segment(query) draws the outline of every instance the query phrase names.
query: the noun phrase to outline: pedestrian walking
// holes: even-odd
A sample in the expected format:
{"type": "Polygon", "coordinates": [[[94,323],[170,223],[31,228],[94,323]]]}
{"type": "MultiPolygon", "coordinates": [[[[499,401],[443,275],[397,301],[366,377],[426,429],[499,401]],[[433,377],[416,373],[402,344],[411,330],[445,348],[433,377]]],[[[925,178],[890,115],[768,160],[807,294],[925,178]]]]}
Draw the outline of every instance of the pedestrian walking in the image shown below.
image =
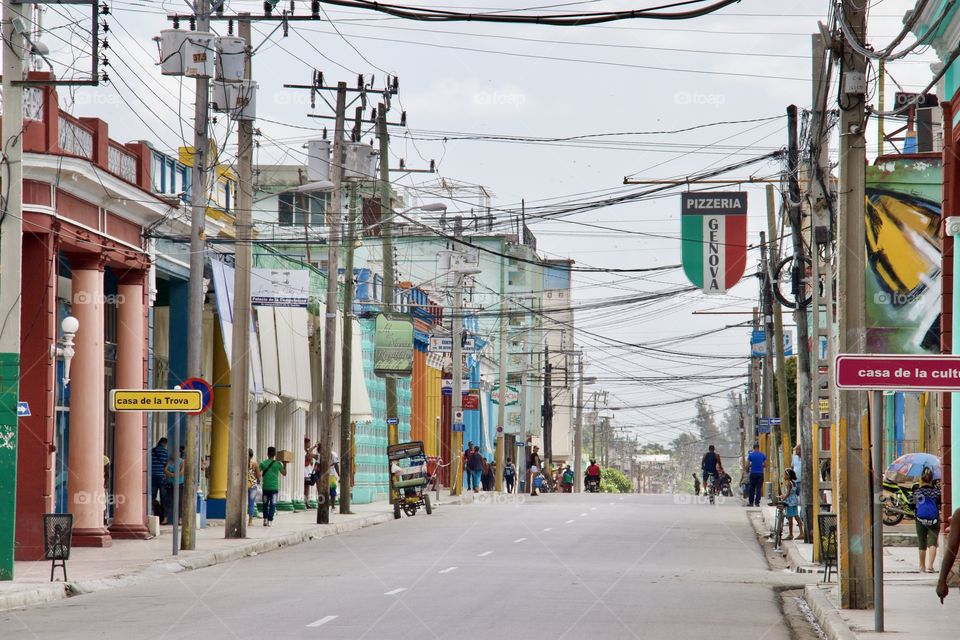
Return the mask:
{"type": "Polygon", "coordinates": [[[494,480],[494,474],[493,465],[484,456],[483,463],[483,467],[481,477],[481,486],[484,491],[489,491],[493,490],[494,480]]]}
{"type": "Polygon", "coordinates": [[[248,493],[248,525],[252,525],[256,512],[256,501],[260,491],[261,474],[252,449],[248,449],[247,489],[248,493]]]}
{"type": "Polygon", "coordinates": [[[166,517],[166,494],[165,487],[166,481],[165,468],[169,460],[169,452],[167,448],[168,439],[163,436],[151,450],[151,503],[153,515],[158,516],[163,524],[166,517]]]}
{"type": "Polygon", "coordinates": [[[276,510],[276,500],[280,486],[280,476],[287,474],[287,463],[276,460],[276,447],[270,446],[267,450],[267,458],[260,462],[259,467],[262,477],[263,505],[264,527],[272,526],[276,510]]]}
{"type": "Polygon", "coordinates": [[[507,458],[504,466],[503,475],[507,493],[510,494],[514,493],[514,488],[516,476],[516,470],[515,466],[510,458],[507,458]]]}
{"type": "Polygon", "coordinates": [[[750,466],[750,471],[748,493],[748,506],[752,506],[759,507],[762,494],[764,471],[766,456],[759,449],[759,443],[753,444],[753,451],[748,455],[748,459],[750,466]]]}
{"type": "Polygon", "coordinates": [[[184,512],[184,501],[183,490],[184,486],[183,461],[184,447],[180,447],[180,455],[177,461],[176,472],[174,468],[174,461],[170,460],[164,468],[165,478],[165,488],[167,495],[166,509],[167,523],[171,525],[173,518],[173,494],[174,490],[178,491],[179,496],[178,511],[178,522],[182,522],[182,516],[184,512]]]}
{"type": "Polygon", "coordinates": [[[481,478],[483,470],[484,459],[480,451],[479,446],[475,446],[469,458],[468,463],[469,480],[468,489],[472,486],[474,492],[479,493],[481,485],[481,478]]]}
{"type": "Polygon", "coordinates": [[[699,478],[695,472],[692,475],[694,483],[694,492],[695,496],[699,496],[701,488],[701,482],[699,478]]]}
{"type": "Polygon", "coordinates": [[[801,447],[798,443],[794,449],[791,462],[791,466],[796,475],[796,479],[799,487],[799,484],[802,477],[802,468],[801,447]]]}
{"type": "Polygon", "coordinates": [[[529,457],[527,467],[529,473],[531,496],[538,496],[537,486],[534,481],[540,474],[540,470],[542,465],[542,461],[539,454],[539,446],[533,446],[532,451],[529,457]]]}
{"type": "Polygon", "coordinates": [[[940,519],[941,493],[940,489],[933,486],[934,474],[931,468],[925,467],[921,474],[920,485],[913,490],[913,502],[915,506],[915,523],[918,541],[919,557],[919,573],[933,573],[938,543],[940,519]]]}
{"type": "Polygon", "coordinates": [[[784,515],[789,526],[789,534],[785,539],[794,539],[793,530],[794,521],[795,519],[798,527],[798,537],[803,538],[803,527],[799,512],[799,492],[796,474],[793,469],[789,468],[784,471],[784,482],[785,484],[784,493],[779,499],[786,504],[784,515]]]}

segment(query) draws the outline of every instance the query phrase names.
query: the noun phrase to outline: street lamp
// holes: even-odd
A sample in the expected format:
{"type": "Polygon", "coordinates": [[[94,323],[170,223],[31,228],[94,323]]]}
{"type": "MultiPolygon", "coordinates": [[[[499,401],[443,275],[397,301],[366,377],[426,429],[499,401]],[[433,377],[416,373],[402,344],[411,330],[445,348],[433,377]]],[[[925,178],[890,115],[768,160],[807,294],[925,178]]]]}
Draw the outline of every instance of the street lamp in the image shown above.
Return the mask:
{"type": "Polygon", "coordinates": [[[63,383],[65,387],[70,383],[70,371],[72,359],[75,355],[74,346],[74,339],[79,329],[80,323],[74,316],[66,316],[61,323],[62,338],[57,342],[51,345],[50,359],[52,360],[58,357],[62,357],[64,361],[64,366],[63,383]]]}

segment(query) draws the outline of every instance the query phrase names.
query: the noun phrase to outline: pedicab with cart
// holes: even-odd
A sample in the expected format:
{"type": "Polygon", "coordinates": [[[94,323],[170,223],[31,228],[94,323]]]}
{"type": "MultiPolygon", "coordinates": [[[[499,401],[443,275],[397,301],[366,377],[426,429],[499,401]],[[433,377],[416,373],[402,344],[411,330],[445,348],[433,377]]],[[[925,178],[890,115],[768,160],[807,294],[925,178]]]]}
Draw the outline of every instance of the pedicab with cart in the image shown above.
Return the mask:
{"type": "Polygon", "coordinates": [[[429,497],[425,490],[428,483],[427,460],[422,441],[413,441],[388,446],[387,452],[390,469],[390,495],[395,519],[400,519],[401,512],[413,517],[422,506],[428,515],[433,512],[429,497]]]}

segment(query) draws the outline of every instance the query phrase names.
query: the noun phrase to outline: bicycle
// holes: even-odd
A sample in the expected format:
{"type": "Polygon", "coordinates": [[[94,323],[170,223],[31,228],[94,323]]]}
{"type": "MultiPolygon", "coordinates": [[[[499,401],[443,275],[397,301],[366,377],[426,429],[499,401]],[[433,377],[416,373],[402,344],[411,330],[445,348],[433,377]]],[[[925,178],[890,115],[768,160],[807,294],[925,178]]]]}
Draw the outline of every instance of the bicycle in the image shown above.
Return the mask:
{"type": "Polygon", "coordinates": [[[709,496],[709,504],[715,504],[716,495],[717,491],[716,482],[716,478],[714,474],[707,474],[705,479],[707,495],[709,496]]]}
{"type": "Polygon", "coordinates": [[[781,551],[786,506],[787,506],[786,502],[780,501],[773,503],[771,503],[767,506],[776,506],[777,510],[775,520],[774,528],[772,534],[773,535],[774,551],[781,551]]]}

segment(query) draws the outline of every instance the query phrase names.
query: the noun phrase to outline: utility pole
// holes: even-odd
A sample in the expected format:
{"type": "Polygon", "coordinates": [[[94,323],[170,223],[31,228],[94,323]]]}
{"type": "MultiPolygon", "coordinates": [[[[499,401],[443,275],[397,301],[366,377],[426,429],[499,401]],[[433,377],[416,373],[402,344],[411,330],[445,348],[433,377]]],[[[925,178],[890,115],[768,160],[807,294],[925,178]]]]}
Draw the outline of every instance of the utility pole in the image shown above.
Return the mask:
{"type": "Polygon", "coordinates": [[[343,144],[345,120],[347,85],[342,81],[337,84],[334,136],[332,148],[331,177],[333,188],[327,214],[328,236],[327,280],[323,352],[323,378],[327,383],[323,389],[321,446],[319,453],[322,472],[318,481],[318,497],[317,524],[328,524],[330,520],[329,477],[331,466],[334,425],[334,415],[333,410],[335,369],[338,278],[339,224],[342,208],[343,164],[343,144]]]}
{"type": "MultiPolygon", "coordinates": [[[[250,399],[249,394],[250,358],[249,351],[251,307],[252,227],[253,123],[249,119],[240,119],[238,123],[238,194],[235,225],[236,234],[231,362],[231,408],[232,418],[228,449],[227,495],[225,523],[225,538],[243,538],[246,534],[247,512],[247,488],[246,483],[248,459],[247,450],[250,399]]],[[[251,34],[251,23],[247,14],[242,14],[238,26],[238,35],[246,42],[244,79],[248,81],[252,79],[251,34]]]]}
{"type": "MultiPolygon", "coordinates": [[[[463,428],[462,393],[463,358],[462,354],[463,326],[462,310],[463,300],[462,274],[454,271],[454,308],[451,320],[452,336],[452,379],[451,416],[452,432],[454,445],[451,452],[451,495],[460,495],[462,491],[463,454],[463,428]]],[[[455,221],[455,236],[458,241],[462,238],[462,219],[458,216],[455,221]]]]}
{"type": "Polygon", "coordinates": [[[354,284],[355,224],[357,209],[357,188],[354,180],[348,182],[348,215],[344,237],[344,243],[346,248],[344,269],[345,273],[342,320],[342,358],[341,363],[342,377],[340,428],[340,457],[341,463],[340,486],[340,514],[350,514],[353,458],[352,388],[353,308],[354,284]]]}
{"type": "Polygon", "coordinates": [[[552,371],[553,367],[550,361],[550,354],[549,343],[545,347],[545,356],[542,419],[543,423],[542,428],[543,432],[544,454],[545,467],[552,471],[552,432],[553,416],[552,371]]]}
{"type": "MultiPolygon", "coordinates": [[[[822,434],[828,431],[832,445],[828,454],[835,457],[840,448],[836,441],[836,407],[834,383],[832,374],[835,351],[834,312],[834,251],[833,246],[835,221],[829,157],[830,129],[827,125],[825,109],[829,88],[826,84],[827,43],[821,33],[812,35],[813,87],[813,107],[811,123],[811,139],[815,147],[811,149],[808,188],[811,204],[811,224],[810,243],[813,248],[811,270],[813,284],[811,288],[813,329],[811,339],[814,346],[812,352],[798,350],[798,358],[806,356],[816,374],[817,384],[807,383],[807,397],[798,395],[798,411],[810,411],[811,419],[800,413],[812,430],[809,451],[801,445],[803,469],[801,481],[801,495],[804,499],[805,533],[811,531],[809,541],[813,542],[813,560],[819,562],[821,558],[819,524],[812,499],[820,496],[820,457],[822,434]],[[827,384],[823,387],[819,377],[823,371],[827,371],[827,384]]],[[[834,486],[832,493],[834,506],[839,492],[834,486]]],[[[835,481],[837,476],[834,468],[830,478],[835,481]]],[[[827,456],[826,463],[831,466],[831,459],[827,456]]],[[[806,345],[797,345],[803,350],[806,345]]],[[[804,323],[808,315],[803,314],[804,323]]]]}
{"type": "Polygon", "coordinates": [[[506,258],[502,256],[500,261],[501,281],[500,289],[502,298],[499,343],[500,351],[499,358],[500,362],[499,381],[498,416],[498,428],[496,433],[495,468],[495,488],[498,493],[502,491],[504,460],[504,440],[506,416],[506,396],[508,380],[508,350],[507,346],[509,323],[509,301],[506,290],[507,280],[506,274],[507,270],[506,258]]]}
{"type": "Polygon", "coordinates": [[[5,319],[0,331],[0,435],[12,446],[0,448],[0,581],[14,579],[14,565],[18,430],[17,403],[19,396],[20,358],[20,311],[22,231],[23,88],[14,82],[23,79],[23,54],[27,49],[23,36],[14,28],[14,19],[28,25],[30,20],[23,12],[23,7],[31,6],[5,2],[2,11],[2,35],[4,40],[2,86],[5,106],[2,121],[3,154],[0,158],[0,165],[5,165],[3,175],[5,196],[0,224],[0,257],[2,261],[2,281],[0,285],[0,315],[5,319]]]}
{"type": "Polygon", "coordinates": [[[788,404],[788,389],[785,366],[785,338],[781,304],[774,298],[772,288],[774,280],[773,275],[775,266],[779,264],[780,260],[778,232],[775,213],[775,192],[772,184],[767,184],[766,189],[767,215],[769,242],[767,269],[765,275],[769,286],[770,300],[773,314],[774,341],[776,364],[776,369],[779,373],[777,380],[777,396],[779,409],[778,414],[781,419],[781,423],[779,427],[779,438],[786,460],[790,460],[792,450],[790,433],[791,427],[789,422],[790,412],[788,404]]]}
{"type": "MultiPolygon", "coordinates": [[[[188,289],[188,308],[187,369],[189,377],[200,378],[202,373],[202,334],[204,297],[205,233],[208,167],[212,162],[208,146],[208,121],[209,77],[197,77],[195,90],[194,141],[191,192],[191,204],[192,212],[190,246],[190,271],[188,289]]],[[[184,478],[183,498],[188,504],[180,506],[184,516],[181,534],[181,549],[193,551],[196,547],[196,507],[199,473],[199,436],[201,419],[199,415],[190,415],[187,419],[183,468],[184,478]]],[[[210,0],[197,0],[195,6],[197,31],[202,33],[210,31],[210,0]]],[[[174,448],[174,458],[179,453],[174,448]]],[[[210,55],[209,51],[198,55],[210,55]]]]}
{"type": "MultiPolygon", "coordinates": [[[[763,362],[763,409],[764,415],[768,420],[775,416],[774,395],[773,354],[775,338],[774,334],[772,288],[769,276],[770,272],[769,257],[767,249],[766,235],[762,230],[760,234],[762,299],[762,315],[766,346],[763,362]]],[[[781,454],[779,435],[779,428],[774,429],[771,423],[770,428],[772,485],[779,496],[779,490],[783,458],[781,454]]]]}
{"type": "MultiPolygon", "coordinates": [[[[395,272],[392,235],[392,225],[393,211],[389,172],[389,137],[385,103],[379,103],[377,109],[377,127],[379,143],[380,203],[380,216],[383,264],[383,312],[388,315],[394,311],[395,272]]],[[[398,442],[399,423],[394,424],[392,420],[398,420],[398,407],[396,379],[391,377],[385,378],[386,414],[388,421],[388,444],[392,445],[398,442]]]]}
{"type": "Polygon", "coordinates": [[[584,398],[583,400],[584,384],[584,367],[582,354],[578,354],[578,366],[579,378],[576,407],[576,426],[574,446],[574,492],[580,492],[582,485],[582,442],[584,398]]]}
{"type": "MultiPolygon", "coordinates": [[[[804,502],[805,536],[811,529],[811,523],[819,506],[819,499],[815,499],[811,483],[814,470],[812,466],[814,439],[813,426],[811,418],[812,400],[811,394],[812,380],[807,307],[804,303],[806,293],[804,289],[806,256],[803,239],[801,198],[799,183],[799,161],[797,111],[796,106],[791,105],[787,108],[788,126],[787,186],[788,200],[786,204],[791,228],[793,259],[791,279],[793,296],[796,303],[794,317],[797,328],[797,419],[803,469],[801,476],[801,498],[804,502]]],[[[814,308],[815,316],[820,309],[814,308]]],[[[815,281],[812,288],[818,288],[815,281]]]]}
{"type": "MultiPolygon", "coordinates": [[[[839,352],[845,354],[865,353],[865,303],[864,299],[865,223],[865,84],[866,60],[844,41],[840,60],[843,85],[839,89],[840,100],[843,105],[840,116],[840,182],[839,193],[840,207],[838,248],[839,280],[838,299],[845,302],[839,306],[839,352]]],[[[841,450],[836,452],[839,491],[838,518],[839,581],[841,606],[848,609],[866,609],[874,604],[871,557],[874,552],[881,553],[883,549],[874,549],[871,530],[870,442],[865,440],[867,412],[864,391],[841,391],[839,395],[838,426],[841,450]]],[[[844,0],[842,14],[854,36],[864,43],[866,35],[866,6],[862,1],[844,0]]]]}

